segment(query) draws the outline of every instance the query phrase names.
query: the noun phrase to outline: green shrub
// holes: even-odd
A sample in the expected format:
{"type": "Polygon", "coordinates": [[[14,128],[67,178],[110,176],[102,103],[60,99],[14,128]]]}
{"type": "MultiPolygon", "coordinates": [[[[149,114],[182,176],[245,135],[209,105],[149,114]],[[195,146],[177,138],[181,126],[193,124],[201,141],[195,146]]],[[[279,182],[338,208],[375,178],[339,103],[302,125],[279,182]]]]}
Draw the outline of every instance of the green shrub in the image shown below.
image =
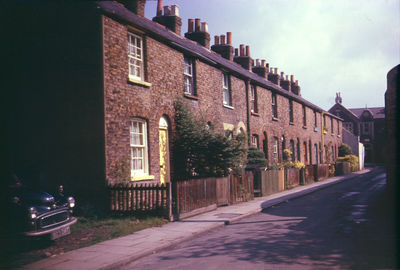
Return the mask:
{"type": "Polygon", "coordinates": [[[339,162],[349,162],[350,164],[351,171],[353,172],[358,170],[359,160],[357,156],[353,155],[347,155],[343,157],[338,157],[336,161],[339,162]]]}
{"type": "Polygon", "coordinates": [[[344,157],[348,155],[352,155],[352,150],[350,146],[346,144],[342,144],[342,145],[338,147],[338,156],[340,157],[344,157]]]}
{"type": "Polygon", "coordinates": [[[249,165],[258,165],[264,167],[266,166],[268,162],[265,156],[264,152],[263,152],[256,148],[252,147],[251,146],[248,150],[247,160],[249,165]]]}
{"type": "Polygon", "coordinates": [[[241,167],[245,164],[247,148],[246,145],[246,137],[243,133],[235,136],[231,139],[221,134],[214,132],[213,128],[207,128],[205,123],[196,119],[191,110],[185,104],[182,100],[177,100],[174,105],[175,107],[175,130],[173,144],[173,155],[175,179],[179,180],[183,180],[202,177],[227,176],[230,170],[239,171],[241,167]]]}

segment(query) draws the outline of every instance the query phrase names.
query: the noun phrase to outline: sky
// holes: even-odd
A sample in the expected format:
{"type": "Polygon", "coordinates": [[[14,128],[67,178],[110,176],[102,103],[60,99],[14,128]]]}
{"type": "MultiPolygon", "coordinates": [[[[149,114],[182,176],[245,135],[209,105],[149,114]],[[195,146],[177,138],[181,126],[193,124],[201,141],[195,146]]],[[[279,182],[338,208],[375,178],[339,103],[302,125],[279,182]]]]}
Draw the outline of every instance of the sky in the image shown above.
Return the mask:
{"type": "MultiPolygon", "coordinates": [[[[283,72],[287,75],[293,74],[301,87],[301,94],[303,98],[326,110],[334,105],[336,93],[341,92],[344,107],[349,108],[379,107],[384,106],[384,95],[387,86],[386,76],[388,71],[400,63],[400,0],[242,0],[163,0],[163,6],[175,4],[179,6],[179,14],[182,19],[182,35],[187,32],[188,18],[200,18],[202,23],[207,21],[212,45],[214,44],[214,36],[232,32],[232,43],[236,49],[241,44],[249,45],[252,59],[265,59],[270,67],[277,67],[279,73],[283,72]]],[[[152,18],[156,15],[157,0],[147,0],[145,14],[146,18],[152,18]]]]}

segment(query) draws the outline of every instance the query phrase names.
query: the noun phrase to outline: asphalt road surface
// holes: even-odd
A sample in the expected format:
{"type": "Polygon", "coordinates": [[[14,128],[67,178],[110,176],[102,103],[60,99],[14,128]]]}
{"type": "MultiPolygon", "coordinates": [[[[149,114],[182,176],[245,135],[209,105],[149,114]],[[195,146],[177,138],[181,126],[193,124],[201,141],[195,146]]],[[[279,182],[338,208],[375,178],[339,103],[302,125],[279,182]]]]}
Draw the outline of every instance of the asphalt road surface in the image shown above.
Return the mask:
{"type": "Polygon", "coordinates": [[[233,224],[200,236],[192,241],[186,242],[170,250],[158,253],[133,262],[119,269],[188,269],[192,270],[215,269],[221,270],[226,269],[377,269],[396,269],[394,248],[396,235],[392,210],[392,205],[387,199],[385,192],[386,176],[383,169],[378,167],[369,173],[361,175],[302,197],[281,204],[233,224]]]}

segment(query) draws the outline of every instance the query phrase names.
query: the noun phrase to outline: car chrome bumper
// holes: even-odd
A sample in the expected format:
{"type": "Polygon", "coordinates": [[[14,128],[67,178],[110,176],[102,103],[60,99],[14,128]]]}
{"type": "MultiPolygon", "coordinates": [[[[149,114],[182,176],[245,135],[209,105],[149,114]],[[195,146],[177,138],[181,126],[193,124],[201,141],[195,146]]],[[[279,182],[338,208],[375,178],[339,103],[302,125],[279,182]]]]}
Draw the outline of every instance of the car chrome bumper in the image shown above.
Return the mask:
{"type": "Polygon", "coordinates": [[[77,222],[77,218],[73,217],[71,217],[71,219],[66,223],[62,225],[52,228],[44,230],[36,231],[32,231],[23,233],[24,235],[29,236],[39,236],[51,233],[64,227],[70,226],[76,223],[77,222]]]}

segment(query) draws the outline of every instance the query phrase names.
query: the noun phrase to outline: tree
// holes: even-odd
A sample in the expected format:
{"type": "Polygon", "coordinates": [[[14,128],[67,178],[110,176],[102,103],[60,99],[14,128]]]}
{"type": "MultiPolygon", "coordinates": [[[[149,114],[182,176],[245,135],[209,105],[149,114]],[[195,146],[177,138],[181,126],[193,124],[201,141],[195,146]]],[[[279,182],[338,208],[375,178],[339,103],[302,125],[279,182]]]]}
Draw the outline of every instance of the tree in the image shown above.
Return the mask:
{"type": "Polygon", "coordinates": [[[343,145],[339,146],[338,151],[338,155],[339,157],[343,157],[347,155],[351,155],[352,154],[352,150],[350,146],[346,144],[341,144],[343,145]]]}
{"type": "Polygon", "coordinates": [[[175,109],[175,126],[173,156],[175,176],[176,180],[183,180],[200,177],[227,176],[230,170],[237,170],[243,166],[246,155],[246,151],[245,136],[241,135],[236,136],[232,139],[217,133],[211,128],[206,128],[206,124],[196,119],[191,111],[182,100],[177,100],[174,105],[175,109]]]}

